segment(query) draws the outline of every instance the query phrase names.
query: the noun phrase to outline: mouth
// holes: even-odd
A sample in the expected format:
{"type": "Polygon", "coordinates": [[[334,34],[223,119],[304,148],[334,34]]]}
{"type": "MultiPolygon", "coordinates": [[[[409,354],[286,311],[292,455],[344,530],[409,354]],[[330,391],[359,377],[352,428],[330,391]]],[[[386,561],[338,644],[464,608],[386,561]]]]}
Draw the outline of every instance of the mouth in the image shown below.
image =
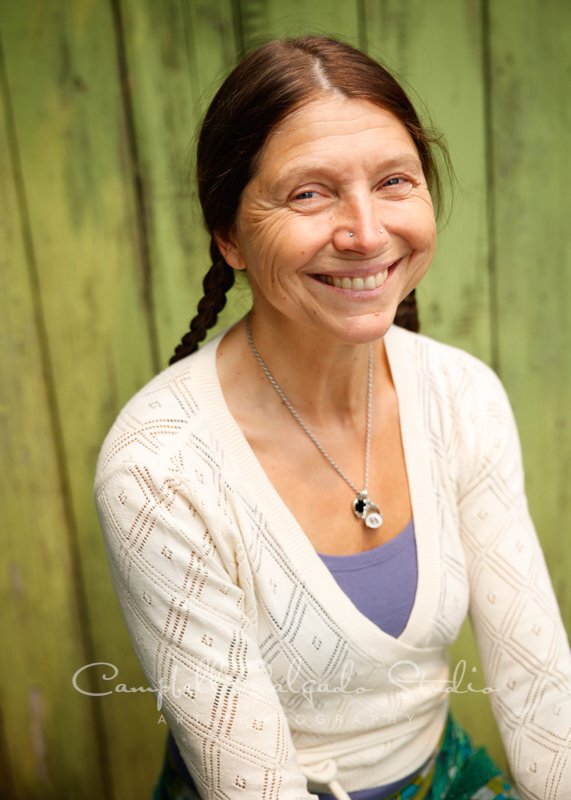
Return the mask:
{"type": "Polygon", "coordinates": [[[376,273],[364,276],[336,275],[319,274],[312,276],[321,282],[337,288],[356,292],[373,291],[383,285],[399,263],[400,259],[387,268],[376,273]]]}

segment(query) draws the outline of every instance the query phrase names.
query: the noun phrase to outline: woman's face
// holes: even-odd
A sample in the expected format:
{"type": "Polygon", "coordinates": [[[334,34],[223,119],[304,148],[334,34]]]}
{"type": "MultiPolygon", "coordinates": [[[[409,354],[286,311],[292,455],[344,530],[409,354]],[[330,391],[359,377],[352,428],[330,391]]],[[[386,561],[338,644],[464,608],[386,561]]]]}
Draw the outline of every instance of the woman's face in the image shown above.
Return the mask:
{"type": "Polygon", "coordinates": [[[235,227],[228,238],[217,237],[223,255],[232,267],[246,270],[252,290],[257,327],[266,322],[284,334],[318,335],[319,339],[333,338],[346,343],[362,343],[382,336],[393,322],[398,303],[416,286],[427,270],[435,249],[435,224],[432,203],[416,147],[402,123],[390,113],[367,101],[348,99],[336,93],[312,101],[286,118],[267,139],[256,173],[243,192],[235,227]]]}

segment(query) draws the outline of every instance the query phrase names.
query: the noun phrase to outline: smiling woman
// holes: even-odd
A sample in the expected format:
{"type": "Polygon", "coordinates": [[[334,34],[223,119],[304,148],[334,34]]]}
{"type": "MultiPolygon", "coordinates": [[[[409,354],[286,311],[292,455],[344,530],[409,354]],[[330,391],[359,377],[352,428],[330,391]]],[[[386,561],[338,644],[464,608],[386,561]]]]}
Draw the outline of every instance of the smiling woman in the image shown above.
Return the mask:
{"type": "Polygon", "coordinates": [[[234,228],[226,235],[214,234],[225,262],[235,269],[246,270],[254,298],[252,322],[257,337],[269,343],[286,338],[301,347],[318,337],[341,343],[362,343],[381,338],[393,322],[399,302],[409,294],[426,272],[434,251],[435,225],[431,199],[416,146],[398,117],[370,102],[348,98],[336,91],[314,100],[285,119],[269,137],[261,153],[256,173],[244,190],[234,228]]]}
{"type": "Polygon", "coordinates": [[[367,800],[387,798],[513,798],[565,800],[571,780],[571,745],[567,723],[571,710],[571,657],[538,541],[527,511],[518,438],[508,400],[494,372],[473,357],[419,335],[412,293],[433,259],[440,184],[432,150],[439,138],[424,129],[403,90],[383,67],[347,45],[319,36],[269,43],[248,56],[224,82],[207,112],[198,146],[199,191],[211,243],[212,266],[204,278],[205,295],[168,368],[131,399],[108,434],[97,465],[96,498],[115,585],[134,644],[150,685],[159,688],[172,734],[154,800],[198,797],[367,800]],[[470,611],[494,708],[517,790],[449,715],[447,696],[458,687],[448,668],[447,651],[470,611]],[[236,270],[246,272],[254,303],[247,317],[196,352],[223,307],[236,270]]]}

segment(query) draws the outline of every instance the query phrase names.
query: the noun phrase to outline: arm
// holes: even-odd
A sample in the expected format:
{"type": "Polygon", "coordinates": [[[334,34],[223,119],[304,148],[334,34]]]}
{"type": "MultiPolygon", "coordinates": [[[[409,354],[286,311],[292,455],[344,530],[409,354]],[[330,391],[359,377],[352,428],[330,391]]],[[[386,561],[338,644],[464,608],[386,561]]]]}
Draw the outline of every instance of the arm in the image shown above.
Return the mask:
{"type": "Polygon", "coordinates": [[[149,464],[125,464],[97,483],[95,497],[106,544],[113,581],[135,650],[150,685],[161,689],[162,709],[202,798],[262,798],[269,800],[308,800],[307,782],[298,767],[287,721],[259,653],[251,610],[246,614],[244,592],[240,586],[240,557],[232,521],[201,474],[193,472],[193,486],[188,479],[191,470],[172,471],[159,466],[158,462],[149,464]]]}
{"type": "Polygon", "coordinates": [[[516,783],[524,800],[566,800],[571,790],[571,660],[568,642],[538,539],[527,508],[519,439],[509,402],[497,377],[489,370],[479,393],[477,417],[480,421],[481,446],[471,477],[463,488],[460,504],[462,533],[470,582],[470,614],[488,685],[493,688],[492,705],[516,783]]]}

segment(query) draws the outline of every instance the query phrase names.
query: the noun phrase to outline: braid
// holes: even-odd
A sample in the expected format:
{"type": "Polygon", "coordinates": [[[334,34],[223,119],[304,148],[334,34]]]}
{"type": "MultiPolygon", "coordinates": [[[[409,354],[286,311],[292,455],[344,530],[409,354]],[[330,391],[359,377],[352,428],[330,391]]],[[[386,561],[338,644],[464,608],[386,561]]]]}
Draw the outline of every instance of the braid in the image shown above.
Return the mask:
{"type": "Polygon", "coordinates": [[[234,269],[225,262],[213,240],[211,241],[210,251],[213,262],[203,280],[203,288],[204,294],[198,304],[196,315],[192,318],[189,329],[181,339],[169,361],[170,365],[196,351],[200,342],[205,338],[207,331],[215,325],[219,314],[226,304],[226,293],[233,286],[235,276],[234,269]]]}
{"type": "Polygon", "coordinates": [[[415,290],[413,289],[401,302],[398,306],[394,322],[401,327],[414,332],[418,332],[420,328],[417,305],[416,301],[415,290]]]}

